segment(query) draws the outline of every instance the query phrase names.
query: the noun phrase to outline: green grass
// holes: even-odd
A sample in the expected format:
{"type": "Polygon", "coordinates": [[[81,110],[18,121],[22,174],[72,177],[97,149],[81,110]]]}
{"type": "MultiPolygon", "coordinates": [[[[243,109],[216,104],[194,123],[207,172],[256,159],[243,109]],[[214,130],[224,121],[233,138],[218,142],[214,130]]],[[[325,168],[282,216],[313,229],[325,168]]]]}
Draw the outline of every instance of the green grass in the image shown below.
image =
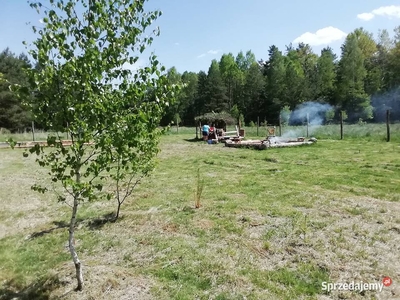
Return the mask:
{"type": "MultiPolygon", "coordinates": [[[[195,134],[193,128],[180,128],[178,135],[174,129],[162,139],[157,168],[137,189],[133,196],[122,206],[122,218],[116,223],[104,222],[103,216],[114,211],[116,203],[104,201],[83,204],[80,208],[76,239],[77,251],[83,261],[87,286],[84,297],[98,299],[118,298],[131,293],[137,282],[146,287],[152,299],[287,299],[315,299],[324,294],[320,287],[322,282],[380,281],[383,275],[391,277],[394,283],[400,280],[396,261],[400,261],[400,253],[396,250],[400,240],[400,145],[395,141],[388,143],[379,138],[367,140],[378,135],[375,131],[369,138],[350,138],[340,141],[325,132],[315,145],[295,148],[270,149],[262,151],[229,148],[192,141],[195,134]],[[200,209],[194,208],[198,169],[204,185],[200,209]]],[[[38,294],[39,288],[31,290],[44,280],[52,280],[46,293],[55,298],[74,288],[73,267],[66,245],[68,232],[65,226],[69,219],[70,208],[57,202],[52,194],[41,195],[30,191],[30,185],[37,181],[46,182],[46,171],[37,167],[33,157],[22,158],[22,150],[1,149],[0,178],[5,187],[0,192],[2,208],[0,226],[4,233],[0,240],[0,296],[15,293],[27,297],[38,294]]],[[[361,299],[372,299],[377,295],[368,291],[361,299]]],[[[356,299],[361,295],[350,291],[345,297],[356,299]]],[[[382,298],[390,298],[390,290],[385,288],[382,298]]],[[[330,292],[329,297],[338,297],[339,292],[330,292]]],[[[65,299],[76,299],[72,291],[65,299]]],[[[246,135],[255,135],[250,127],[246,135]]]]}
{"type": "Polygon", "coordinates": [[[4,238],[1,240],[0,249],[1,256],[0,263],[3,269],[7,271],[6,275],[8,279],[12,279],[17,288],[20,288],[28,283],[32,278],[26,274],[34,274],[39,277],[44,276],[50,270],[55,267],[61,262],[63,262],[69,259],[69,255],[64,251],[62,242],[60,245],[60,240],[66,240],[66,233],[58,231],[51,234],[35,237],[37,238],[26,238],[20,235],[4,238]]]}
{"type": "MultiPolygon", "coordinates": [[[[344,124],[344,139],[354,139],[368,141],[385,141],[387,136],[386,124],[382,123],[369,123],[365,124],[344,124]]],[[[333,124],[335,125],[309,126],[309,137],[313,136],[319,139],[340,139],[340,124],[333,124]]],[[[302,136],[306,136],[307,132],[306,126],[283,126],[281,132],[283,136],[293,137],[302,136]]],[[[0,132],[0,142],[5,142],[8,138],[12,138],[17,141],[32,141],[33,137],[31,132],[24,132],[16,134],[6,133],[0,132]]],[[[261,138],[267,135],[266,127],[260,126],[258,130],[258,136],[256,127],[245,127],[245,132],[248,137],[256,138],[257,136],[261,138]]],[[[195,128],[189,127],[180,127],[178,129],[172,125],[169,132],[170,135],[182,134],[195,136],[195,128]]],[[[391,140],[399,142],[400,140],[400,123],[390,124],[391,132],[391,140]]],[[[39,130],[35,132],[35,141],[43,141],[47,139],[48,133],[39,130]]],[[[231,131],[235,130],[234,126],[229,126],[226,130],[231,131]]],[[[279,135],[279,126],[276,129],[276,134],[279,135]]],[[[67,139],[67,136],[61,134],[62,138],[67,139]]],[[[198,132],[200,137],[201,132],[198,132]]]]}
{"type": "Polygon", "coordinates": [[[297,299],[305,295],[312,296],[319,294],[321,289],[321,282],[329,282],[329,275],[327,270],[313,265],[309,263],[300,263],[295,269],[281,268],[271,271],[264,271],[254,270],[251,274],[251,281],[257,286],[261,288],[271,290],[276,294],[281,295],[282,299],[297,299]]]}
{"type": "MultiPolygon", "coordinates": [[[[386,141],[387,133],[386,124],[382,123],[374,124],[376,123],[370,123],[366,124],[344,124],[344,139],[364,141],[386,141]]],[[[315,126],[309,125],[309,136],[312,136],[318,139],[325,139],[340,140],[340,124],[334,124],[332,125],[315,126]]],[[[281,132],[283,136],[291,137],[306,136],[307,132],[306,126],[283,126],[281,132]]],[[[259,137],[259,138],[267,136],[267,131],[265,127],[260,126],[257,134],[257,127],[245,127],[245,133],[247,137],[254,138],[259,137]]],[[[391,137],[391,141],[400,142],[400,123],[390,124],[391,137]]],[[[193,134],[195,137],[195,128],[183,127],[179,127],[178,134],[193,134]]],[[[170,134],[177,134],[176,128],[177,127],[171,127],[170,134]]],[[[233,125],[226,129],[230,131],[235,129],[233,125]]],[[[276,135],[279,135],[279,127],[276,127],[276,135]]]]}

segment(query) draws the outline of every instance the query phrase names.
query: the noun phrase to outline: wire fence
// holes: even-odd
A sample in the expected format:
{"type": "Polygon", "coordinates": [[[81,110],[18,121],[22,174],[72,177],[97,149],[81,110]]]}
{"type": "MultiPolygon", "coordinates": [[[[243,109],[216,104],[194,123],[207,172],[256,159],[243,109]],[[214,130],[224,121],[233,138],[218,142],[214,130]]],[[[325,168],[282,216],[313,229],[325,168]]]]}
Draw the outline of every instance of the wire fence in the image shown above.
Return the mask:
{"type": "MultiPolygon", "coordinates": [[[[341,140],[341,124],[320,125],[284,126],[280,127],[272,124],[263,125],[261,126],[246,126],[241,128],[244,129],[246,138],[256,138],[260,139],[269,135],[268,129],[275,126],[275,135],[285,137],[314,137],[318,139],[324,139],[341,140]]],[[[343,123],[343,139],[354,139],[370,141],[386,141],[388,138],[388,128],[386,123],[372,123],[350,124],[343,123]]],[[[46,141],[49,135],[54,135],[54,133],[37,130],[33,131],[28,129],[23,132],[17,133],[10,133],[8,130],[0,129],[0,142],[5,142],[10,138],[18,142],[27,141],[46,141]]],[[[174,135],[179,134],[196,136],[196,127],[180,127],[177,129],[174,125],[167,133],[174,135]]],[[[396,142],[400,142],[400,123],[390,124],[390,141],[396,142]]],[[[61,133],[60,138],[67,140],[68,138],[67,133],[61,133]]],[[[235,130],[235,126],[228,126],[227,131],[235,130]]],[[[198,129],[198,134],[202,133],[198,129]]]]}
{"type": "MultiPolygon", "coordinates": [[[[260,139],[269,135],[268,129],[275,126],[275,135],[285,137],[314,137],[318,139],[322,139],[341,140],[341,124],[318,125],[286,126],[281,127],[271,124],[258,126],[246,126],[240,128],[244,129],[246,138],[256,138],[260,139]]],[[[387,123],[371,123],[349,124],[343,123],[343,139],[353,139],[369,141],[387,141],[387,123]]],[[[190,135],[196,136],[196,127],[179,127],[178,131],[175,127],[171,127],[168,134],[177,135],[175,134],[190,135]]],[[[400,142],[400,123],[390,124],[390,141],[396,142],[400,142]]],[[[228,126],[227,131],[235,130],[235,126],[228,126]]],[[[201,135],[201,133],[198,129],[197,133],[201,135]]]]}

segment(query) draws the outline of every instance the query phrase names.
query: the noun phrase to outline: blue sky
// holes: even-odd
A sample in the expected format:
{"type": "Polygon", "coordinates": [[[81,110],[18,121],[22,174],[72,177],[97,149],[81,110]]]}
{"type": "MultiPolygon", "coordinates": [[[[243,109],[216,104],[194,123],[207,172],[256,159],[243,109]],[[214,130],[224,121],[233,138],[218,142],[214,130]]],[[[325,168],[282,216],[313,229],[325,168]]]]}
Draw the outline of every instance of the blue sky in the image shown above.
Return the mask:
{"type": "MultiPolygon", "coordinates": [[[[237,0],[148,0],[147,9],[160,9],[164,13],[155,24],[161,28],[161,35],[156,38],[151,48],[167,68],[175,66],[179,72],[207,70],[212,59],[220,59],[222,54],[232,52],[235,56],[240,51],[252,50],[257,59],[268,59],[268,50],[271,45],[276,45],[281,50],[285,50],[285,46],[292,42],[296,45],[299,40],[310,44],[318,55],[321,49],[329,45],[339,54],[345,36],[356,28],[362,27],[376,35],[379,29],[388,29],[391,34],[396,25],[400,25],[400,1],[388,0],[344,0],[328,1],[306,0],[299,1],[237,0]]],[[[0,14],[0,50],[9,47],[14,53],[27,52],[22,44],[23,40],[32,41],[35,37],[26,23],[39,24],[40,16],[28,5],[26,0],[2,0],[0,14]]],[[[146,64],[143,57],[138,64],[146,64]]]]}

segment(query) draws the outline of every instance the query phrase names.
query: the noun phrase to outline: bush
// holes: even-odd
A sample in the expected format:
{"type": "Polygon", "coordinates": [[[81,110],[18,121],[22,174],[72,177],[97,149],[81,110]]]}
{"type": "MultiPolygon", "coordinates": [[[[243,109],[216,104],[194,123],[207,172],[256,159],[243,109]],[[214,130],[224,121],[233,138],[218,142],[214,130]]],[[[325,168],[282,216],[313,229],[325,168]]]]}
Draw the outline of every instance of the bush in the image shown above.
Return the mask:
{"type": "Polygon", "coordinates": [[[360,117],[357,123],[359,125],[365,125],[366,123],[367,122],[363,121],[362,117],[361,119],[360,117]]]}
{"type": "Polygon", "coordinates": [[[0,134],[11,134],[10,130],[9,130],[5,128],[0,128],[0,134]]]}
{"type": "Polygon", "coordinates": [[[239,117],[239,122],[240,126],[244,126],[245,124],[243,113],[242,115],[240,112],[239,117]]]}
{"type": "Polygon", "coordinates": [[[281,123],[283,125],[288,125],[289,123],[290,118],[292,111],[291,111],[289,106],[287,105],[283,107],[280,113],[281,123]]]}
{"type": "Polygon", "coordinates": [[[325,114],[325,118],[327,123],[330,124],[333,120],[335,115],[335,111],[334,109],[330,109],[326,111],[325,114]]]}
{"type": "Polygon", "coordinates": [[[249,122],[249,127],[254,127],[257,125],[252,121],[249,122]]]}

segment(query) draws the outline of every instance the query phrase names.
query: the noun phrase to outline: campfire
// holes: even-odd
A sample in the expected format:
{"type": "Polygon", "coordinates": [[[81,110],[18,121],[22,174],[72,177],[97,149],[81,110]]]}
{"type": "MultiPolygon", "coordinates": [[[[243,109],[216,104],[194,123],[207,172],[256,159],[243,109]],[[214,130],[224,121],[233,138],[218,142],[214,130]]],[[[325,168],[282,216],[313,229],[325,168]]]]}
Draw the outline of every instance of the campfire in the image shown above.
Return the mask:
{"type": "Polygon", "coordinates": [[[316,143],[317,139],[313,138],[307,139],[303,137],[291,138],[285,138],[274,136],[269,136],[263,140],[228,140],[224,143],[226,147],[242,148],[251,148],[258,149],[262,150],[270,148],[285,147],[290,147],[304,145],[310,145],[316,143]]]}

